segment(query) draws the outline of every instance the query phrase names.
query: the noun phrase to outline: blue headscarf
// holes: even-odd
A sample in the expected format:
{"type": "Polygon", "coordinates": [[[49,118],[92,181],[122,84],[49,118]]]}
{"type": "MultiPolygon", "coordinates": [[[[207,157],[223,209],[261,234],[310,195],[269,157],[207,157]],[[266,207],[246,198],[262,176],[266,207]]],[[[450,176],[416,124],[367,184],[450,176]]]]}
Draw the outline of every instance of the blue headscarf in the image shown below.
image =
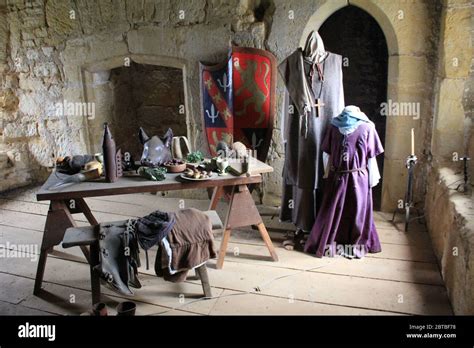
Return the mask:
{"type": "Polygon", "coordinates": [[[365,114],[361,111],[359,107],[353,105],[349,105],[344,108],[340,115],[331,119],[331,124],[339,128],[339,129],[343,134],[347,134],[353,131],[363,122],[371,122],[365,114]]]}

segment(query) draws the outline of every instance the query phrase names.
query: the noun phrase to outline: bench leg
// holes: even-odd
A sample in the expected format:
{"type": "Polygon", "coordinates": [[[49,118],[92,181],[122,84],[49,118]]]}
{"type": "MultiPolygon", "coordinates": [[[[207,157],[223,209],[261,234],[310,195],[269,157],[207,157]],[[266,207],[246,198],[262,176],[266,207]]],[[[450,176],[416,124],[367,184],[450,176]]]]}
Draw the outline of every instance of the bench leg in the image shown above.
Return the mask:
{"type": "Polygon", "coordinates": [[[201,280],[203,290],[205,297],[211,298],[212,296],[211,286],[210,286],[208,274],[206,265],[205,264],[201,266],[197,268],[196,267],[196,272],[199,276],[201,280]]]}

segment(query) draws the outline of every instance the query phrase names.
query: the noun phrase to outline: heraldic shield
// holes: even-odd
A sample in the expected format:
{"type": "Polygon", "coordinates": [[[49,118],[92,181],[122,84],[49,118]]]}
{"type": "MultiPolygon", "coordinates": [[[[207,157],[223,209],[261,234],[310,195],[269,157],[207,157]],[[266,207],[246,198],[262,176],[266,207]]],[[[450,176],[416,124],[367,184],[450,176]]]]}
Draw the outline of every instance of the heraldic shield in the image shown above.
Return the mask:
{"type": "Polygon", "coordinates": [[[212,156],[216,156],[216,146],[219,141],[224,141],[231,145],[233,141],[233,134],[234,124],[233,107],[232,60],[230,54],[228,59],[221,63],[213,65],[206,65],[200,62],[202,110],[204,120],[203,124],[208,142],[210,152],[212,156]]]}
{"type": "Polygon", "coordinates": [[[275,109],[276,83],[276,59],[272,54],[264,50],[249,48],[245,48],[233,46],[227,60],[219,64],[212,65],[200,64],[203,123],[211,155],[216,156],[216,146],[219,141],[224,141],[230,145],[236,141],[240,141],[253,151],[257,158],[262,161],[266,160],[272,135],[275,109]]]}

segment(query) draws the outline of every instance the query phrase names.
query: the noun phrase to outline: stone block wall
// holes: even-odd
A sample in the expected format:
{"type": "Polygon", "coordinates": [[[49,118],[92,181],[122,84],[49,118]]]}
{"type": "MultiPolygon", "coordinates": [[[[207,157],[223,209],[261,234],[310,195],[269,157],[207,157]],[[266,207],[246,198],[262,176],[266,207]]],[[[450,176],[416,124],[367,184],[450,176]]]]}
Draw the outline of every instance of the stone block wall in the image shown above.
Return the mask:
{"type": "Polygon", "coordinates": [[[0,191],[23,186],[31,183],[35,172],[41,171],[40,165],[31,160],[29,148],[26,139],[31,136],[37,133],[37,127],[28,118],[17,114],[16,111],[19,107],[20,99],[17,93],[19,86],[19,80],[17,74],[12,74],[10,66],[11,61],[10,54],[11,50],[10,45],[11,36],[7,19],[8,13],[6,4],[3,0],[0,4],[0,138],[0,191]]]}
{"type": "Polygon", "coordinates": [[[431,141],[431,158],[427,172],[428,179],[426,188],[425,211],[429,232],[455,314],[474,314],[474,198],[472,194],[474,166],[472,160],[469,165],[471,176],[470,187],[465,194],[455,190],[463,181],[463,164],[459,159],[465,156],[474,157],[473,119],[474,101],[472,89],[474,85],[473,71],[474,61],[474,7],[471,1],[463,0],[450,0],[443,2],[441,25],[439,58],[436,75],[436,91],[433,104],[433,131],[431,141]]]}
{"type": "Polygon", "coordinates": [[[433,153],[437,165],[442,166],[446,165],[451,166],[454,158],[464,156],[468,151],[470,135],[472,131],[472,110],[474,106],[474,99],[468,97],[473,95],[469,88],[472,83],[473,47],[474,34],[472,36],[473,6],[471,1],[463,0],[444,1],[441,27],[440,50],[437,77],[439,88],[435,104],[436,112],[433,125],[433,153]]]}
{"type": "Polygon", "coordinates": [[[426,205],[428,227],[435,253],[438,259],[443,279],[455,314],[462,315],[474,315],[474,202],[471,196],[460,193],[455,190],[462,179],[461,175],[449,168],[441,168],[429,177],[427,190],[426,205]]]}

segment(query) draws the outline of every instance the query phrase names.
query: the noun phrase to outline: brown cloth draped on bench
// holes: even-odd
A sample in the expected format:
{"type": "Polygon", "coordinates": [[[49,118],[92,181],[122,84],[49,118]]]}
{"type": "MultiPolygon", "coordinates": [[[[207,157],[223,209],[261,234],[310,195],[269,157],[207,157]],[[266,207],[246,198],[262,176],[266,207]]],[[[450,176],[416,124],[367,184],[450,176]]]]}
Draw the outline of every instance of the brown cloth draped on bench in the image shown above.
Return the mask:
{"type": "Polygon", "coordinates": [[[175,213],[175,224],[167,236],[172,255],[171,261],[168,260],[168,256],[161,243],[155,260],[155,271],[157,275],[168,281],[175,282],[185,281],[188,270],[192,269],[204,263],[210,259],[216,258],[216,253],[214,249],[214,245],[211,220],[208,215],[196,209],[195,208],[181,210],[175,213]],[[174,274],[170,274],[168,264],[172,270],[177,270],[178,272],[174,274]]]}

